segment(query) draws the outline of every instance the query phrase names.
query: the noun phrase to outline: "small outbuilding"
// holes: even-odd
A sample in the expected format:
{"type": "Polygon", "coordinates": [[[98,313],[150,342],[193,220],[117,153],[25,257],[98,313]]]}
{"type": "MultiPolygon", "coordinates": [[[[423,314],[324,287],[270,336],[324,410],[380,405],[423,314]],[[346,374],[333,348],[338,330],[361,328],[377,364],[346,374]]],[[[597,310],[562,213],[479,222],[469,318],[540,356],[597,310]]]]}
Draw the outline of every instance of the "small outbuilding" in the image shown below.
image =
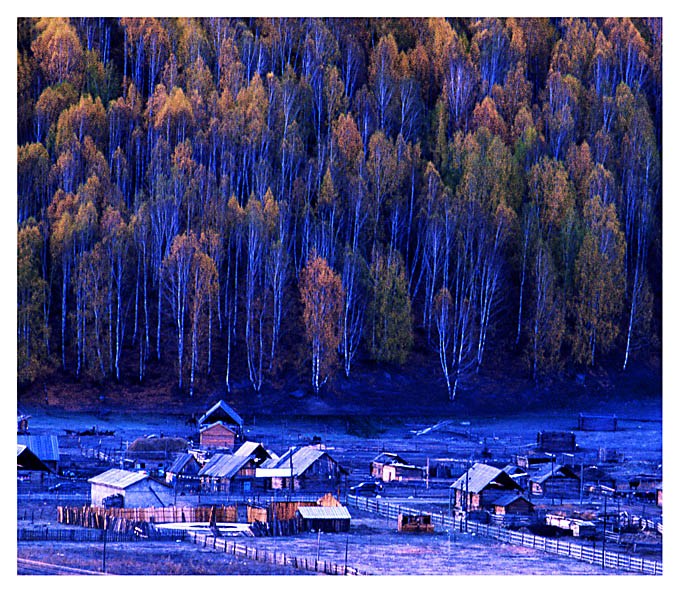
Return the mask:
{"type": "Polygon", "coordinates": [[[579,413],[578,420],[578,430],[585,431],[616,431],[618,423],[616,415],[594,415],[579,413]]]}
{"type": "Polygon", "coordinates": [[[351,516],[347,507],[341,506],[300,506],[297,510],[296,515],[300,522],[301,531],[312,531],[328,533],[341,532],[348,532],[350,527],[351,516]]]}
{"type": "Polygon", "coordinates": [[[198,474],[202,466],[191,452],[187,452],[178,454],[172,464],[166,472],[165,477],[166,481],[170,484],[177,484],[178,487],[188,487],[193,489],[198,488],[200,481],[198,474]]]}
{"type": "Polygon", "coordinates": [[[534,506],[523,494],[516,492],[501,493],[498,497],[490,499],[488,503],[490,511],[497,515],[529,515],[534,511],[534,506]]]}
{"type": "Polygon", "coordinates": [[[372,460],[370,464],[370,472],[372,477],[379,479],[383,479],[383,468],[387,465],[394,463],[406,464],[405,460],[395,453],[386,452],[382,452],[372,460]]]}
{"type": "Polygon", "coordinates": [[[217,421],[213,423],[205,426],[200,429],[200,446],[205,449],[226,449],[233,450],[237,434],[235,429],[225,424],[223,421],[217,421]]]}
{"type": "Polygon", "coordinates": [[[122,505],[129,508],[134,507],[161,507],[170,506],[173,501],[173,492],[171,487],[165,482],[151,478],[144,472],[136,472],[119,469],[111,469],[88,480],[91,486],[91,507],[105,507],[111,499],[122,499],[122,505]]]}
{"type": "Polygon", "coordinates": [[[573,452],[576,448],[575,436],[573,432],[565,431],[540,431],[537,436],[537,447],[545,451],[556,452],[573,452]]]}
{"type": "Polygon", "coordinates": [[[383,474],[381,479],[385,482],[398,481],[398,482],[419,481],[423,479],[425,471],[422,467],[395,462],[383,466],[383,474]]]}

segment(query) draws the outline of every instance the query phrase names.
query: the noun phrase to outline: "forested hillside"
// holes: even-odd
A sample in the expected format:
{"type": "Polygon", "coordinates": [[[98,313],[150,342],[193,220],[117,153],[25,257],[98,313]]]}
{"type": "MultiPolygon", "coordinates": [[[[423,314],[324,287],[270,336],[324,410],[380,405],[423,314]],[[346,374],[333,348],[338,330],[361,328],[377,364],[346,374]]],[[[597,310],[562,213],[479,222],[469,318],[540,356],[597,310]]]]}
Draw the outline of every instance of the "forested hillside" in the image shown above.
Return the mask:
{"type": "Polygon", "coordinates": [[[248,382],[256,392],[287,374],[319,393],[332,374],[351,376],[361,362],[406,369],[415,354],[429,360],[451,397],[487,365],[520,360],[527,377],[539,382],[561,370],[606,363],[620,371],[658,350],[661,325],[662,19],[509,19],[32,18],[18,20],[17,74],[18,384],[22,388],[59,374],[69,380],[145,384],[150,368],[162,369],[181,392],[192,396],[199,382],[248,382]]]}

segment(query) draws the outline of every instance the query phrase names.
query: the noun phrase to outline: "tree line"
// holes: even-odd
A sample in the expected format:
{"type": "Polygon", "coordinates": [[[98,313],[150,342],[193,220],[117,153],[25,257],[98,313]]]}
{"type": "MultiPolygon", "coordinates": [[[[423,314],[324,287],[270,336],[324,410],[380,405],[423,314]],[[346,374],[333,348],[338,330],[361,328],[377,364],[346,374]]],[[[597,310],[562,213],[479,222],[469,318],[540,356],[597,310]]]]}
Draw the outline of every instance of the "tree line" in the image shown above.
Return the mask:
{"type": "Polygon", "coordinates": [[[317,393],[334,370],[349,376],[357,359],[404,366],[416,344],[438,362],[450,396],[483,366],[489,347],[517,353],[536,382],[566,365],[593,365],[609,356],[625,371],[635,351],[647,356],[657,345],[661,291],[661,134],[662,130],[661,19],[424,18],[96,18],[19,18],[17,57],[18,382],[25,386],[58,368],[82,378],[144,382],[150,362],[173,364],[178,387],[193,394],[196,377],[220,374],[230,390],[237,356],[255,392],[279,373],[291,352],[281,347],[283,336],[306,337],[306,349],[294,352],[317,393]]]}

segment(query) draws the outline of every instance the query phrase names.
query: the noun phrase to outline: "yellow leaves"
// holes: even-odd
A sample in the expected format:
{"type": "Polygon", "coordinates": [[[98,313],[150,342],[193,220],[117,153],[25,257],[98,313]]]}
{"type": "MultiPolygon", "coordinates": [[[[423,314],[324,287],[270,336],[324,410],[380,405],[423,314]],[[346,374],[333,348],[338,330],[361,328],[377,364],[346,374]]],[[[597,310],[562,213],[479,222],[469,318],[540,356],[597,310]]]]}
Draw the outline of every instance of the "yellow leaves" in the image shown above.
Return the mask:
{"type": "Polygon", "coordinates": [[[75,30],[70,24],[68,18],[42,18],[37,27],[41,32],[33,42],[31,47],[38,62],[50,83],[69,82],[78,88],[82,82],[83,65],[83,51],[75,30]]]}

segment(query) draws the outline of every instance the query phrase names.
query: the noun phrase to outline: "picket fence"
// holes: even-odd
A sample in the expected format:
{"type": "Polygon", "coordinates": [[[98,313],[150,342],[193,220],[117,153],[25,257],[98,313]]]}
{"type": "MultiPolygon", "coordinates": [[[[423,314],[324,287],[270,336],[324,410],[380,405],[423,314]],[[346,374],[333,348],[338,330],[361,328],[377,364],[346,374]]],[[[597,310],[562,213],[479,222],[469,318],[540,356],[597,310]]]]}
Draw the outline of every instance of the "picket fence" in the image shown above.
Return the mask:
{"type": "Polygon", "coordinates": [[[505,543],[518,545],[568,557],[593,564],[597,564],[606,568],[652,575],[663,575],[663,563],[655,561],[613,552],[604,551],[604,562],[602,549],[540,536],[514,531],[497,526],[483,524],[457,517],[435,513],[425,513],[421,510],[406,507],[379,499],[347,495],[346,504],[396,520],[399,514],[428,514],[433,524],[438,524],[445,528],[451,528],[493,538],[505,543]]]}

